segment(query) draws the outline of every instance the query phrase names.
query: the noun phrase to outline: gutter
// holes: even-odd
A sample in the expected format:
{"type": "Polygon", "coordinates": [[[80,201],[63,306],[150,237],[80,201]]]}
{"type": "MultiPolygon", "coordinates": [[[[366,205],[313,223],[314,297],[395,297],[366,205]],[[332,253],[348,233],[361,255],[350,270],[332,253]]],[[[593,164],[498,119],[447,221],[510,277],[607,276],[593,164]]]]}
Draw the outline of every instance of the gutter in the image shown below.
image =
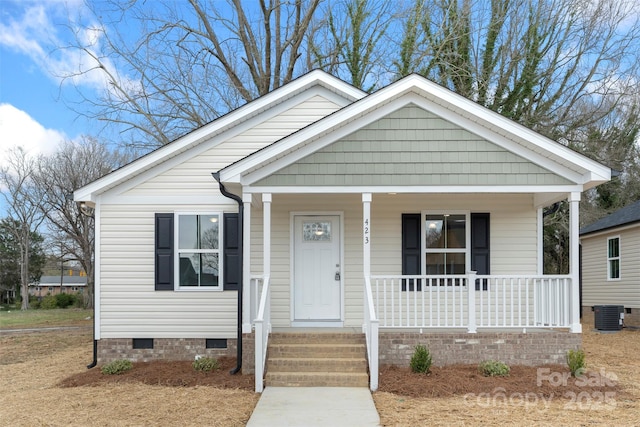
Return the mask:
{"type": "Polygon", "coordinates": [[[217,183],[218,181],[220,191],[222,195],[237,202],[238,206],[238,219],[239,271],[239,285],[237,301],[237,346],[236,367],[230,371],[231,376],[237,374],[242,369],[242,322],[243,300],[243,202],[242,198],[226,190],[226,189],[220,180],[220,172],[215,172],[211,174],[217,183]]]}

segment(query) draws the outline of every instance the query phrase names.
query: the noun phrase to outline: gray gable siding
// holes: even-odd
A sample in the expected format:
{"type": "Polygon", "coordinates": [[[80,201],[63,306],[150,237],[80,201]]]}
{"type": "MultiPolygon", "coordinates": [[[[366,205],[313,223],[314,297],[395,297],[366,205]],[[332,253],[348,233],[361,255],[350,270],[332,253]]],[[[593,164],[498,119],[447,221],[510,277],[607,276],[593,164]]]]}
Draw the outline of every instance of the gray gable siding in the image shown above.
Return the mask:
{"type": "Polygon", "coordinates": [[[567,180],[465,130],[456,125],[414,105],[408,105],[332,144],[296,162],[257,182],[256,186],[320,186],[353,185],[562,185],[572,184],[567,180]]]}

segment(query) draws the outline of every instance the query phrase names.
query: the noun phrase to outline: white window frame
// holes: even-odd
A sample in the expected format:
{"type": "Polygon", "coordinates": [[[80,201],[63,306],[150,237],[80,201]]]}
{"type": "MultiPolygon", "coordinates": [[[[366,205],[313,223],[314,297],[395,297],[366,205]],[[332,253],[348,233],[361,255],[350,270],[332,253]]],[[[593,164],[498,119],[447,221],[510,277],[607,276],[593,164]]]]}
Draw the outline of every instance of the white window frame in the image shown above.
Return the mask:
{"type": "Polygon", "coordinates": [[[607,281],[617,281],[621,280],[621,239],[620,234],[616,236],[612,236],[607,238],[606,245],[607,272],[607,281]],[[618,257],[610,257],[609,251],[610,243],[613,239],[617,239],[618,243],[618,257]],[[618,277],[612,277],[611,262],[617,260],[618,262],[618,277]]]}
{"type": "Polygon", "coordinates": [[[183,212],[174,212],[174,291],[197,292],[218,292],[224,290],[223,271],[223,250],[224,234],[223,223],[224,221],[223,212],[199,211],[187,211],[183,212]],[[211,253],[218,254],[218,286],[180,286],[180,256],[181,250],[179,246],[179,238],[180,216],[212,216],[218,215],[218,249],[186,249],[182,252],[211,253]]]}
{"type": "MultiPolygon", "coordinates": [[[[457,210],[430,210],[426,211],[421,211],[421,249],[422,259],[420,265],[422,275],[426,275],[426,253],[465,253],[465,274],[470,271],[471,253],[471,246],[470,241],[471,237],[470,220],[471,211],[457,210]],[[455,249],[447,249],[443,248],[429,249],[426,248],[426,215],[465,215],[465,248],[455,249]]],[[[449,275],[445,273],[444,275],[449,275]]]]}

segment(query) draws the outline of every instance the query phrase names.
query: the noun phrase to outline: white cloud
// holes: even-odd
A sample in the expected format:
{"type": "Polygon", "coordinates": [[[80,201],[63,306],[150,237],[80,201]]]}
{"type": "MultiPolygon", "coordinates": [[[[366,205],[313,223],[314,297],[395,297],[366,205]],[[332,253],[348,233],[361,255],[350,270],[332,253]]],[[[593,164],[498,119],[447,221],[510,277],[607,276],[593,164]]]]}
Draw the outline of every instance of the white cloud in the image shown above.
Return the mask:
{"type": "Polygon", "coordinates": [[[64,133],[53,129],[48,129],[44,127],[25,112],[9,104],[0,104],[0,167],[7,166],[2,163],[6,156],[6,151],[16,146],[20,146],[24,148],[26,152],[33,156],[41,154],[49,154],[53,153],[61,142],[65,140],[66,136],[64,133]]]}
{"type": "Polygon", "coordinates": [[[97,70],[90,71],[98,65],[94,57],[101,59],[106,67],[113,72],[115,65],[101,54],[102,40],[104,35],[99,25],[83,22],[89,15],[82,0],[40,0],[42,1],[12,2],[12,13],[5,15],[0,23],[0,46],[28,56],[47,76],[57,83],[65,81],[99,91],[109,90],[110,86],[104,74],[97,70]],[[77,41],[85,45],[86,51],[73,47],[77,41]]]}

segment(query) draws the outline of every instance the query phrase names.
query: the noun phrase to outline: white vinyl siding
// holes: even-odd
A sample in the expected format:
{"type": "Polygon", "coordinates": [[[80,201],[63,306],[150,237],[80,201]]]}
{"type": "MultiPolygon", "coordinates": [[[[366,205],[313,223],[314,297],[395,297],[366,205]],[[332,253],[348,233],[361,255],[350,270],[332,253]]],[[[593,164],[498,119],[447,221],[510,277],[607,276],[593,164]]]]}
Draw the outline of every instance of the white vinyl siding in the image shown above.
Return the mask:
{"type": "MultiPolygon", "coordinates": [[[[401,274],[401,213],[419,213],[423,211],[451,211],[490,212],[491,224],[491,274],[536,274],[537,258],[537,217],[530,195],[450,195],[399,195],[374,194],[371,206],[371,268],[374,275],[401,274]]],[[[360,327],[362,323],[363,291],[362,238],[362,200],[360,194],[320,195],[288,195],[274,194],[271,205],[272,215],[272,251],[271,282],[272,326],[277,327],[290,327],[291,307],[291,255],[290,212],[307,212],[311,213],[344,212],[344,265],[345,327],[360,327]]],[[[259,275],[262,271],[262,209],[259,196],[255,196],[251,214],[252,218],[251,238],[252,244],[251,272],[259,275]]]]}
{"type": "MultiPolygon", "coordinates": [[[[155,291],[154,282],[154,214],[158,212],[172,212],[176,207],[153,205],[103,205],[101,209],[101,237],[100,241],[101,261],[100,268],[101,338],[129,338],[133,337],[156,338],[234,338],[236,334],[236,313],[237,291],[212,292],[204,291],[178,292],[170,291],[155,291]]],[[[237,205],[211,207],[217,211],[233,212],[237,205]]],[[[180,210],[197,210],[200,206],[182,206],[180,210]]]]}
{"type": "Polygon", "coordinates": [[[582,237],[582,272],[583,306],[604,305],[622,305],[626,307],[640,309],[640,226],[637,225],[633,227],[582,237]],[[608,280],[608,240],[613,237],[620,237],[620,280],[608,280]]]}
{"type": "Polygon", "coordinates": [[[209,191],[213,186],[217,187],[210,173],[216,172],[229,165],[323,117],[337,110],[340,106],[319,96],[315,96],[284,112],[279,115],[267,120],[244,132],[223,142],[208,150],[138,185],[123,195],[130,196],[144,196],[178,194],[183,196],[197,194],[203,191],[209,191]]]}
{"type": "MultiPolygon", "coordinates": [[[[237,203],[220,195],[217,184],[211,174],[318,119],[337,110],[339,105],[321,96],[314,96],[302,101],[299,104],[204,152],[149,177],[141,176],[122,186],[111,189],[104,195],[101,207],[100,250],[100,296],[101,311],[100,328],[102,338],[129,338],[134,337],[157,338],[236,338],[237,291],[209,292],[205,290],[174,291],[154,291],[154,214],[161,212],[237,212],[237,203]]],[[[261,236],[260,249],[256,255],[261,256],[261,236]]]]}

